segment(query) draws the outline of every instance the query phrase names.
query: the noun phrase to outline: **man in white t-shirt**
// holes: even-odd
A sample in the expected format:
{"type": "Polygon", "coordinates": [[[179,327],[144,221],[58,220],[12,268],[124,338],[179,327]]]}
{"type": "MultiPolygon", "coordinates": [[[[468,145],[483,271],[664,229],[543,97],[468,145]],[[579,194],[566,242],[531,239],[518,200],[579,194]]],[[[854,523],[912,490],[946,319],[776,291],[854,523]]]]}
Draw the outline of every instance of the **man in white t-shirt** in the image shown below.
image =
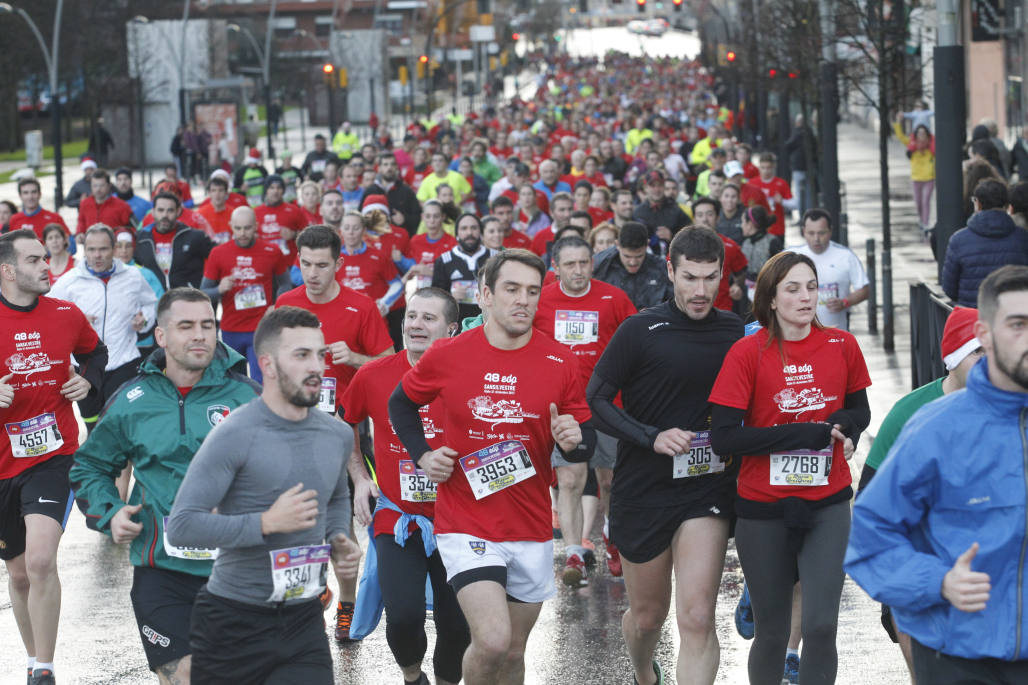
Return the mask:
{"type": "Polygon", "coordinates": [[[851,308],[867,299],[869,292],[869,282],[862,264],[856,254],[847,247],[831,241],[830,216],[824,209],[812,208],[803,214],[801,233],[807,244],[787,248],[787,249],[810,257],[816,266],[819,290],[817,317],[823,325],[848,330],[849,326],[848,314],[851,308]]]}

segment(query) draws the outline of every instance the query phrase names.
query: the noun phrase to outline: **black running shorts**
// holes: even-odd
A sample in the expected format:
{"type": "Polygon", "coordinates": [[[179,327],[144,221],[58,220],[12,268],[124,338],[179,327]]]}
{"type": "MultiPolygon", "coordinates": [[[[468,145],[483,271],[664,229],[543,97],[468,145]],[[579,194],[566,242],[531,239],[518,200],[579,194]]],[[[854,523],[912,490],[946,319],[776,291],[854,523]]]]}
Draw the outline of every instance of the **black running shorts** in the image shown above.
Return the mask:
{"type": "Polygon", "coordinates": [[[207,577],[162,569],[136,566],[134,570],[132,587],[130,596],[144,650],[150,669],[154,671],[159,667],[190,654],[189,636],[192,608],[198,592],[207,581],[207,577]]]}
{"type": "Polygon", "coordinates": [[[317,598],[297,604],[278,607],[256,606],[212,595],[204,587],[198,594],[193,610],[190,634],[192,653],[191,682],[195,685],[233,683],[273,683],[277,685],[331,685],[333,681],[333,663],[327,640],[322,605],[317,598]]]}
{"type": "Polygon", "coordinates": [[[29,514],[41,514],[56,520],[64,529],[73,504],[73,494],[71,490],[68,475],[73,462],[73,455],[57,455],[37,464],[12,478],[0,480],[0,559],[12,560],[25,552],[26,532],[24,517],[29,514]]]}
{"type": "Polygon", "coordinates": [[[647,562],[655,558],[671,546],[672,538],[683,521],[702,517],[733,518],[735,491],[734,487],[717,490],[711,490],[700,493],[698,497],[684,501],[668,507],[656,508],[635,507],[612,499],[610,504],[609,523],[610,539],[616,546],[622,557],[633,563],[639,564],[647,562]]]}

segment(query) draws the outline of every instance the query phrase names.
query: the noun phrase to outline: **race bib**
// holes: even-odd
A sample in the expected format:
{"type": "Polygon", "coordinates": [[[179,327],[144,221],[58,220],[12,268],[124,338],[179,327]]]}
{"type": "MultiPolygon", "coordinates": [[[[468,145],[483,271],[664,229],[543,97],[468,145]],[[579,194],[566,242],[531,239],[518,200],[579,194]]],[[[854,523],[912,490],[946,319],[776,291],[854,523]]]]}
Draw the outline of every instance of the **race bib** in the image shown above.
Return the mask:
{"type": "Polygon", "coordinates": [[[458,297],[454,294],[460,304],[478,305],[478,296],[477,281],[473,279],[468,280],[458,279],[451,282],[451,294],[453,285],[459,285],[465,287],[465,292],[462,297],[458,297]]]}
{"type": "Polygon", "coordinates": [[[336,412],[336,394],[337,382],[335,378],[323,377],[322,380],[319,398],[318,409],[329,414],[336,412]]]}
{"type": "Polygon", "coordinates": [[[34,458],[47,454],[56,450],[64,444],[63,438],[58,428],[55,413],[45,413],[20,422],[4,424],[11,445],[12,453],[15,458],[34,458]]]}
{"type": "Polygon", "coordinates": [[[303,599],[317,596],[324,590],[327,566],[330,559],[330,545],[312,545],[269,551],[274,588],[268,602],[282,602],[295,599],[303,599]]]}
{"type": "Polygon", "coordinates": [[[243,287],[234,294],[234,300],[235,310],[244,310],[266,306],[267,302],[265,294],[264,287],[258,284],[252,284],[243,287]]]}
{"type": "Polygon", "coordinates": [[[216,559],[218,555],[218,548],[186,547],[177,547],[170,544],[167,535],[167,527],[168,517],[163,518],[164,526],[163,542],[166,555],[170,557],[194,561],[212,561],[216,559]]]}
{"type": "Polygon", "coordinates": [[[555,314],[554,328],[555,332],[555,339],[559,342],[567,345],[590,344],[598,341],[599,312],[593,311],[557,310],[555,314]]]}
{"type": "Polygon", "coordinates": [[[827,485],[832,463],[833,448],[829,447],[822,450],[812,450],[798,449],[780,453],[770,453],[770,485],[775,486],[798,486],[811,487],[827,485]]]}
{"type": "Polygon", "coordinates": [[[435,502],[437,498],[437,487],[435,483],[431,482],[426,474],[411,460],[400,460],[399,465],[399,476],[402,500],[415,503],[426,503],[435,502]]]}
{"type": "Polygon", "coordinates": [[[697,431],[691,443],[690,451],[681,454],[675,455],[673,459],[673,479],[688,478],[724,472],[725,468],[725,463],[722,458],[714,453],[711,447],[709,431],[697,431]]]}
{"type": "Polygon", "coordinates": [[[169,243],[161,243],[155,245],[155,259],[160,269],[167,274],[169,272],[173,257],[173,246],[169,243]]]}
{"type": "Polygon", "coordinates": [[[839,295],[839,287],[837,283],[827,283],[818,285],[818,305],[826,305],[829,299],[838,299],[839,295]]]}
{"type": "Polygon", "coordinates": [[[534,476],[536,472],[527,450],[521,442],[515,440],[497,443],[462,458],[460,464],[475,496],[479,500],[534,476]]]}

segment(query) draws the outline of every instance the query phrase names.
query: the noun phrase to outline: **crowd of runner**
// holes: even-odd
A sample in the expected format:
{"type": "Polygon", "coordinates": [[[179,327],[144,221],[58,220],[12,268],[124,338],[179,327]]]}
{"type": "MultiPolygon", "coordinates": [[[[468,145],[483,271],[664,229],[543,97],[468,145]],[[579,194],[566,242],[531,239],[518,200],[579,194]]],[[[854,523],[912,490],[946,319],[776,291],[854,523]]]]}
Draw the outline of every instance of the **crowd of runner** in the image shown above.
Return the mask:
{"type": "Polygon", "coordinates": [[[737,116],[715,98],[713,78],[696,62],[608,54],[603,61],[557,59],[530,97],[410,125],[396,142],[383,129],[364,141],[346,123],[331,140],[319,134],[298,167],[287,152],[273,165],[251,148],[239,168],[214,170],[196,199],[175,165],[143,196],[127,167],[108,172],[87,157],[67,203],[78,209],[75,231],[40,205],[39,181],[19,181],[20,206],[0,240],[0,419],[7,437],[0,452],[0,547],[31,684],[54,683],[60,595],[58,543],[75,503],[91,528],[128,545],[134,572],[130,596],[147,662],[161,682],[323,683],[333,679],[324,612],[338,642],[359,640],[375,629],[384,610],[387,643],[405,683],[523,683],[527,639],[558,579],[573,592],[603,572],[624,579],[629,604],[621,625],[635,683],[714,683],[721,658],[714,613],[729,539],[733,536],[748,586],[735,616],[739,633],[753,641],[747,670],[751,684],[836,682],[836,632],[845,568],[883,607],[883,624],[901,644],[918,682],[1024,682],[1023,541],[1025,468],[1027,267],[1005,267],[984,279],[975,309],[957,308],[941,344],[950,376],[900,402],[886,420],[867,463],[850,535],[853,490],[848,460],[871,419],[868,369],[848,325],[850,309],[868,297],[867,277],[852,250],[831,241],[831,216],[795,200],[789,183],[775,175],[776,156],[737,140],[737,116]],[[654,653],[673,600],[679,639],[677,664],[661,664],[654,653]],[[436,626],[432,680],[424,671],[427,607],[436,626]],[[948,470],[947,454],[963,445],[974,458],[948,470]],[[368,528],[369,546],[361,550],[353,521],[368,528]],[[73,402],[89,433],[81,445],[73,402]]]}

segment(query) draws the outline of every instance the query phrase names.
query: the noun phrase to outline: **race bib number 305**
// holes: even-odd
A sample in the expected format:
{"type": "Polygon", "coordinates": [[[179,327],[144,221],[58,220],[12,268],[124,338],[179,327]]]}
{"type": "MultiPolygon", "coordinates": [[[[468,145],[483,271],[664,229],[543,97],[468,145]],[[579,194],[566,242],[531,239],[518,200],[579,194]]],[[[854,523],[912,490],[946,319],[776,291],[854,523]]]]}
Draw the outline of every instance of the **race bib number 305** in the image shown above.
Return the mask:
{"type": "Polygon", "coordinates": [[[822,450],[810,450],[798,449],[787,452],[770,454],[770,485],[775,486],[794,486],[811,487],[827,485],[832,463],[833,448],[829,447],[822,450]]]}
{"type": "Polygon", "coordinates": [[[57,450],[64,444],[63,438],[58,428],[55,413],[45,413],[23,421],[5,424],[5,429],[11,445],[12,453],[15,458],[35,458],[57,450]]]}
{"type": "Polygon", "coordinates": [[[599,312],[593,311],[556,310],[555,315],[554,327],[555,333],[555,339],[562,344],[570,345],[594,343],[598,341],[599,312]]]}
{"type": "Polygon", "coordinates": [[[711,447],[709,431],[697,431],[691,443],[690,451],[681,454],[675,455],[673,463],[673,479],[690,478],[705,475],[724,472],[725,468],[725,463],[722,458],[714,453],[711,447]]]}
{"type": "Polygon", "coordinates": [[[426,474],[411,460],[400,460],[399,465],[399,476],[402,500],[417,503],[426,503],[435,502],[437,498],[437,488],[435,483],[431,482],[426,474]]]}
{"type": "Polygon", "coordinates": [[[475,496],[479,500],[534,476],[536,472],[527,450],[521,442],[516,440],[500,442],[462,458],[460,464],[475,496]]]}
{"type": "Polygon", "coordinates": [[[271,569],[274,588],[268,602],[277,602],[314,597],[320,594],[325,587],[327,564],[330,559],[330,545],[318,545],[314,546],[302,546],[270,551],[271,569]]]}

